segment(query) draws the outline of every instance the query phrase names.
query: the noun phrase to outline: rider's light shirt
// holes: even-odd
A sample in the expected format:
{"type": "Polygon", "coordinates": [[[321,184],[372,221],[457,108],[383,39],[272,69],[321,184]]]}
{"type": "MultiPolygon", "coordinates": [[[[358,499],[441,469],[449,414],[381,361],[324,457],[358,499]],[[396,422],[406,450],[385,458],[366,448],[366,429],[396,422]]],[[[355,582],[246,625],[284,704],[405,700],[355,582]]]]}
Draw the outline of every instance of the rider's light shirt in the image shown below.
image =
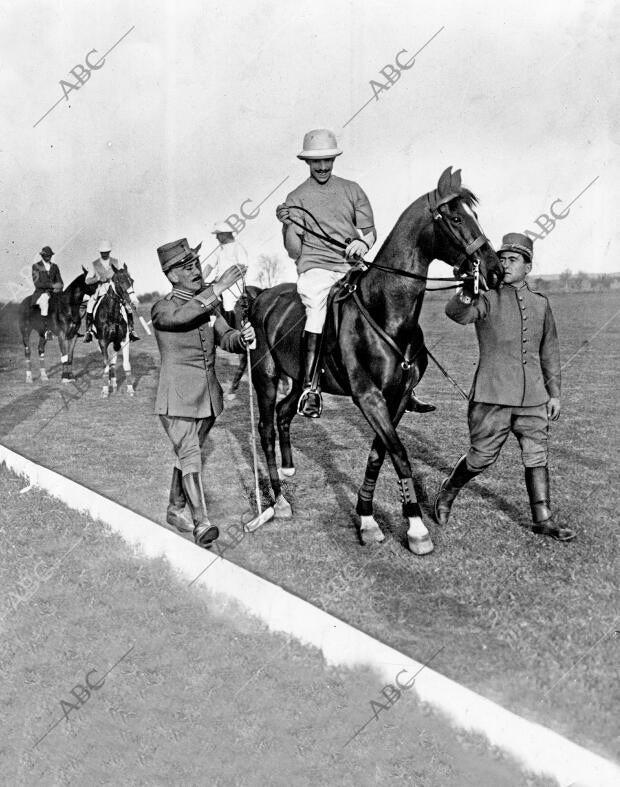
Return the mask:
{"type": "Polygon", "coordinates": [[[87,284],[110,281],[114,275],[113,265],[117,269],[121,267],[119,261],[115,258],[110,257],[106,261],[100,257],[85,266],[87,270],[86,278],[85,280],[87,284]]]}
{"type": "MultiPolygon", "coordinates": [[[[236,264],[248,266],[248,253],[238,240],[234,240],[233,242],[220,245],[216,253],[213,265],[213,269],[205,279],[205,283],[211,283],[220,278],[227,269],[236,264]]],[[[224,291],[221,296],[224,310],[229,311],[233,310],[241,292],[240,287],[235,285],[231,288],[224,291]]]]}
{"type": "MultiPolygon", "coordinates": [[[[364,191],[357,183],[332,175],[326,184],[320,184],[311,176],[287,196],[285,202],[286,206],[298,205],[307,209],[316,217],[325,232],[330,236],[343,242],[348,238],[358,238],[357,229],[366,230],[374,226],[374,219],[371,205],[364,191]]],[[[304,233],[301,253],[296,262],[299,275],[312,268],[320,268],[345,273],[351,268],[344,260],[340,249],[308,233],[304,233]]],[[[290,215],[296,221],[315,231],[320,232],[314,221],[306,214],[300,211],[292,210],[290,215]]]]}

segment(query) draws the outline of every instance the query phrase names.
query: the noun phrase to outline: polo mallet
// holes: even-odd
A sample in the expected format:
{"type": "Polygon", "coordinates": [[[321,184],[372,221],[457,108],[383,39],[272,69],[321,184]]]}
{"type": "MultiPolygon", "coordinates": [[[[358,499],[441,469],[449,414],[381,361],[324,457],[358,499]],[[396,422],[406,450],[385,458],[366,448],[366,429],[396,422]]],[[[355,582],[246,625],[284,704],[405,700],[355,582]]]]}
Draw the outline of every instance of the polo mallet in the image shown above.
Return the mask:
{"type": "MultiPolygon", "coordinates": [[[[271,505],[263,511],[259,485],[258,462],[256,443],[256,434],[253,393],[251,351],[256,345],[255,341],[250,345],[246,346],[249,390],[250,415],[251,427],[251,438],[253,461],[256,501],[258,512],[257,516],[244,524],[244,532],[253,532],[276,515],[274,509],[271,505]]],[[[246,297],[245,278],[243,280],[243,297],[246,297]]],[[[244,318],[247,320],[247,310],[244,318]]]]}

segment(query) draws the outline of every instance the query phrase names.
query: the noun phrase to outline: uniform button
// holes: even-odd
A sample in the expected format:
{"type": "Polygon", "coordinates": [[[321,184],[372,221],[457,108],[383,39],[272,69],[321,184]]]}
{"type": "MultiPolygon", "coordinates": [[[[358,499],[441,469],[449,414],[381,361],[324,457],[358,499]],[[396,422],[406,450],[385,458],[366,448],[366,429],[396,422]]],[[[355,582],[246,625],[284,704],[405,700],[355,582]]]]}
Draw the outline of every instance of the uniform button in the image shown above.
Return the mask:
{"type": "Polygon", "coordinates": [[[522,319],[525,320],[529,319],[528,318],[526,314],[523,314],[523,315],[522,319]]]}
{"type": "Polygon", "coordinates": [[[527,326],[523,326],[522,330],[525,331],[527,331],[527,326]]]}

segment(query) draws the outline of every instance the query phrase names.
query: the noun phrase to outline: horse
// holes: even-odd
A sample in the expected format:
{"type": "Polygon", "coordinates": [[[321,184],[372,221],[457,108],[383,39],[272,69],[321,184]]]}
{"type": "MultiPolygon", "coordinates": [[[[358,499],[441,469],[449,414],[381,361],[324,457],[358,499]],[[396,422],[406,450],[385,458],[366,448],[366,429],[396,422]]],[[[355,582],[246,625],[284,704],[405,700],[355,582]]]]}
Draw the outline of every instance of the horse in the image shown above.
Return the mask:
{"type": "MultiPolygon", "coordinates": [[[[452,266],[455,276],[472,280],[484,290],[499,286],[502,274],[498,257],[479,226],[475,207],[479,202],[473,193],[461,185],[461,171],[448,168],[442,173],[436,189],[418,198],[403,212],[372,262],[364,261],[360,271],[333,287],[328,304],[321,359],[322,391],[351,398],[375,432],[367,462],[364,480],[358,492],[356,510],[359,517],[358,534],[362,545],[384,541],[384,535],[373,515],[373,499],[377,479],[387,451],[399,480],[403,515],[408,522],[408,547],[414,554],[426,554],[434,548],[421,516],[407,452],[396,431],[411,392],[423,376],[428,360],[419,321],[430,262],[436,258],[452,266]]],[[[303,369],[300,360],[305,311],[293,284],[282,284],[260,293],[251,305],[249,318],[255,329],[258,344],[251,354],[254,385],[258,398],[260,439],[267,463],[276,516],[292,517],[292,509],[282,492],[281,481],[295,474],[290,437],[290,427],[303,386],[303,369]],[[293,379],[292,391],[276,405],[277,382],[284,373],[293,379]],[[274,413],[276,418],[283,467],[276,467],[274,413]]]]}
{"type": "Polygon", "coordinates": [[[32,296],[27,296],[20,304],[18,312],[18,323],[23,342],[26,361],[26,382],[32,383],[30,336],[32,330],[36,330],[39,336],[38,347],[40,366],[40,380],[46,383],[49,379],[45,365],[46,329],[50,330],[58,339],[61,354],[62,368],[62,383],[68,384],[74,381],[72,366],[74,349],[81,320],[81,306],[84,296],[92,294],[96,285],[87,285],[85,281],[86,273],[84,272],[77,277],[61,292],[50,293],[48,317],[46,321],[41,315],[38,304],[32,305],[32,296]]]}
{"type": "Polygon", "coordinates": [[[125,296],[135,296],[133,288],[134,282],[125,263],[120,269],[112,266],[114,270],[113,279],[99,286],[105,287],[105,291],[95,307],[93,315],[93,323],[100,350],[104,361],[103,382],[101,398],[109,398],[110,390],[117,391],[116,369],[117,353],[122,351],[124,369],[128,396],[133,397],[135,393],[129,355],[129,346],[128,325],[124,309],[125,296]],[[113,353],[109,358],[109,345],[112,345],[113,353]]]}

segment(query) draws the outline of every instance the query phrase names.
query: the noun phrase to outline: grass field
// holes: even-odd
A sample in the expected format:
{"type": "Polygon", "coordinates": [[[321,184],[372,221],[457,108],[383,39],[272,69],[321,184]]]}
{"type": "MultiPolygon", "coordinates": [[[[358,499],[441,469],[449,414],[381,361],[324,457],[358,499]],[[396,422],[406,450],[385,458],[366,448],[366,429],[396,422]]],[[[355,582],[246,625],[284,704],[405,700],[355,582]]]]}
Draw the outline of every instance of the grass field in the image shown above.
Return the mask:
{"type": "Polygon", "coordinates": [[[122,540],[35,489],[20,495],[23,482],[4,470],[0,472],[0,494],[5,504],[0,521],[0,563],[4,594],[0,608],[2,685],[1,782],[8,785],[199,785],[255,787],[396,785],[420,787],[545,787],[546,781],[525,775],[496,751],[489,751],[481,741],[455,732],[407,693],[348,745],[347,741],[371,714],[370,700],[380,698],[376,677],[368,672],[327,669],[319,652],[272,634],[234,608],[177,579],[163,561],[135,558],[122,540]]]}
{"type": "MultiPolygon", "coordinates": [[[[620,366],[620,323],[616,293],[551,295],[564,361],[563,415],[551,433],[552,498],[559,522],[569,522],[579,534],[576,543],[560,544],[531,535],[520,459],[514,442],[507,445],[497,465],[469,486],[458,499],[450,525],[443,530],[430,521],[428,503],[440,480],[467,445],[465,404],[431,364],[419,392],[439,405],[436,413],[424,416],[406,415],[399,429],[413,462],[436,551],[424,560],[407,553],[394,470],[386,463],[377,488],[377,517],[388,537],[381,547],[361,547],[356,536],[354,505],[370,442],[370,431],[350,401],[329,399],[321,421],[294,420],[292,430],[298,474],[286,486],[295,514],[291,521],[273,521],[229,551],[227,556],[421,661],[444,645],[432,667],[530,719],[534,719],[607,756],[620,757],[617,711],[619,698],[618,577],[617,479],[618,451],[617,383],[620,366]]],[[[171,464],[171,451],[153,410],[158,355],[153,338],[132,346],[137,395],[133,400],[119,393],[107,401],[100,400],[98,378],[69,400],[59,383],[58,348],[49,350],[55,367],[51,383],[27,385],[12,307],[0,313],[3,340],[0,349],[0,440],[11,447],[163,524],[171,464]]],[[[218,421],[213,433],[211,462],[205,475],[212,516],[225,530],[253,503],[247,386],[243,390],[218,421]]],[[[465,389],[469,386],[476,361],[475,336],[444,318],[442,298],[429,298],[421,315],[428,345],[465,389]]],[[[77,350],[76,373],[86,367],[93,353],[82,344],[77,350]]],[[[224,355],[218,363],[221,380],[229,380],[233,369],[224,355]]]]}

